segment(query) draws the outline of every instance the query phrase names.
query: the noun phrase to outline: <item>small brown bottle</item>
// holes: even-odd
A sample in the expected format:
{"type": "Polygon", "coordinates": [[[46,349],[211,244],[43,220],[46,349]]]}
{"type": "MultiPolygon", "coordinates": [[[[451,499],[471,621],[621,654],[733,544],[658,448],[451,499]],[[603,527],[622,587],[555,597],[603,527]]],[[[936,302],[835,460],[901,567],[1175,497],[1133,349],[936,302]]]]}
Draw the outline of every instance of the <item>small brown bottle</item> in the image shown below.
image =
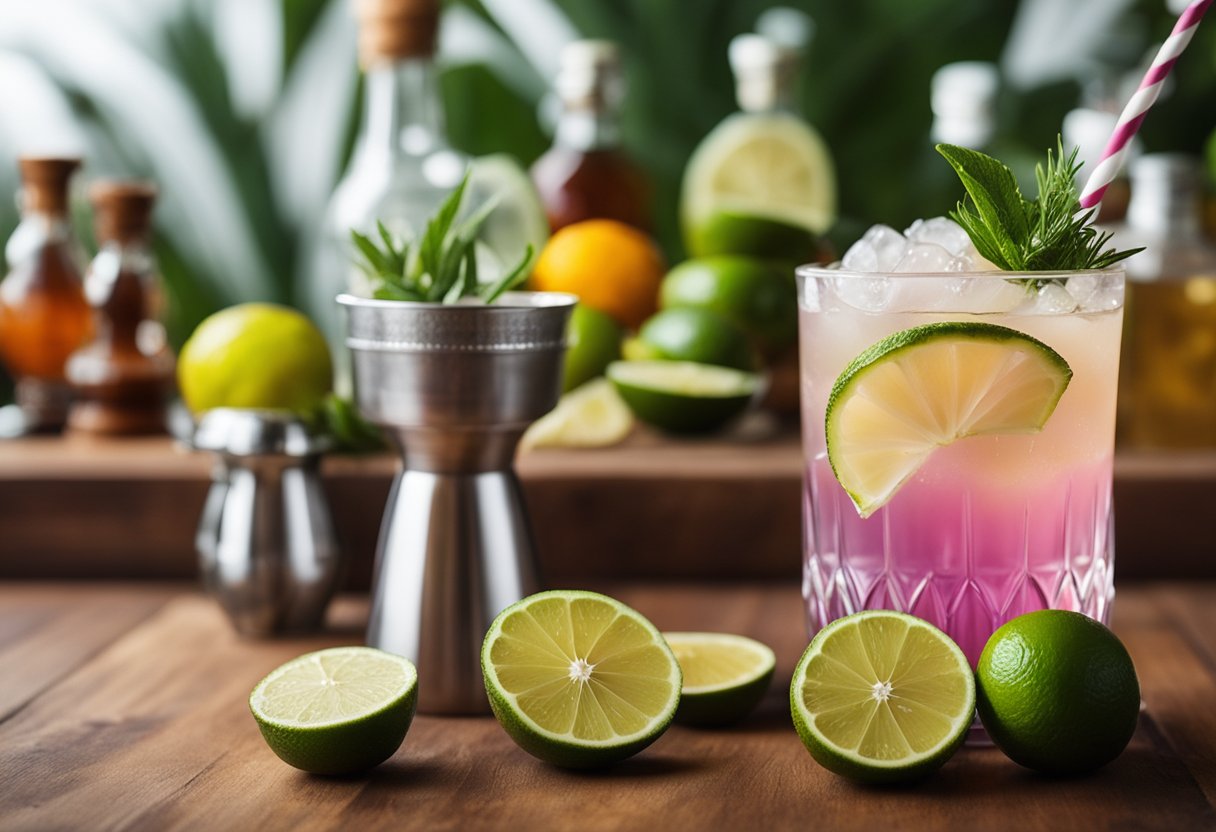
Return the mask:
{"type": "Polygon", "coordinates": [[[10,271],[0,284],[0,358],[15,381],[16,398],[28,432],[54,432],[64,426],[71,395],[63,374],[67,358],[92,335],[92,316],[80,277],[78,246],[73,234],[68,209],[68,183],[81,161],[75,158],[22,157],[19,162],[22,181],[21,200],[22,219],[5,248],[10,271]]]}
{"type": "Polygon", "coordinates": [[[619,111],[624,90],[617,46],[612,42],[584,40],[565,46],[555,87],[562,106],[553,146],[533,164],[531,174],[554,232],[567,225],[591,218],[614,219],[648,232],[652,232],[651,185],[646,175],[620,148],[619,111]]]}
{"type": "Polygon", "coordinates": [[[95,213],[95,230],[99,249],[85,277],[85,293],[95,312],[96,333],[92,340],[72,355],[68,362],[65,375],[78,395],[70,413],[69,427],[73,430],[112,435],[158,433],[166,430],[166,400],[172,388],[174,357],[166,345],[165,332],[159,320],[162,303],[161,288],[149,247],[150,217],[156,194],[155,187],[143,182],[112,181],[96,183],[90,194],[95,213]]]}

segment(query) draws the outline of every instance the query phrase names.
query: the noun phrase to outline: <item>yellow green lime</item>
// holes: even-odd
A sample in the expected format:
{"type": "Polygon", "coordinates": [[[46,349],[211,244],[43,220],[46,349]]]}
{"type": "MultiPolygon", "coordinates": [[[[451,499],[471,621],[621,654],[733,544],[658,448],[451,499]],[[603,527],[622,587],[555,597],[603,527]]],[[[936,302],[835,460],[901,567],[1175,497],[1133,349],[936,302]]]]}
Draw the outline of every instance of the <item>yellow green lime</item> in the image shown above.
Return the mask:
{"type": "Polygon", "coordinates": [[[660,287],[660,307],[664,309],[686,307],[707,309],[723,317],[744,332],[766,355],[775,355],[797,338],[797,297],[795,285],[791,279],[766,263],[755,258],[733,255],[720,255],[684,261],[669,272],[660,287]]]}
{"type": "Polygon", "coordinates": [[[738,635],[707,632],[665,632],[664,636],[679,662],[683,675],[683,685],[676,722],[702,726],[721,726],[736,723],[751,713],[763,698],[770,685],[775,667],[775,657],[772,650],[760,642],[738,635]]]}
{"type": "Polygon", "coordinates": [[[275,669],[253,689],[248,703],[264,738],[276,755],[292,766],[312,773],[334,775],[352,774],[368,770],[391,757],[401,745],[415,713],[417,701],[417,673],[412,663],[404,658],[367,647],[340,647],[304,654],[275,669]]]}
{"type": "Polygon", "coordinates": [[[1073,375],[1067,363],[1053,348],[1017,330],[990,324],[970,322],[943,322],[907,329],[888,336],[856,357],[838,377],[828,398],[825,420],[828,457],[836,476],[864,518],[881,508],[938,448],[970,436],[996,434],[1023,434],[1039,432],[1050,417],[1073,375]]]}
{"type": "Polygon", "coordinates": [[[1041,610],[1017,617],[999,628],[987,642],[977,665],[977,702],[979,715],[991,739],[1015,762],[1045,774],[1069,776],[1088,773],[1114,760],[1130,742],[1137,725],[1141,696],[1134,666],[1125,647],[1109,629],[1083,614],[1061,610],[1041,610]]]}
{"type": "Polygon", "coordinates": [[[680,699],[681,675],[679,665],[659,631],[639,613],[619,601],[597,593],[572,589],[537,593],[507,608],[492,623],[481,650],[485,685],[494,714],[512,739],[530,754],[555,765],[573,768],[601,767],[624,760],[653,743],[670,725],[680,699]]]}
{"type": "Polygon", "coordinates": [[[549,240],[549,226],[543,205],[526,170],[509,154],[497,153],[475,158],[470,166],[467,205],[479,206],[493,200],[495,206],[477,231],[478,276],[483,282],[495,279],[518,262],[527,245],[531,244],[535,258],[549,240]]]}
{"type": "Polygon", "coordinates": [[[201,322],[183,347],[178,360],[177,371],[180,390],[187,406],[195,413],[221,407],[310,411],[321,405],[332,387],[332,364],[328,346],[323,336],[309,318],[294,309],[268,303],[247,303],[221,310],[201,322]]]}
{"type": "Polygon", "coordinates": [[[662,360],[656,361],[623,361],[610,364],[606,374],[628,406],[639,419],[664,431],[687,434],[703,433],[720,428],[746,411],[761,385],[761,379],[757,374],[706,364],[662,360]]]}
{"type": "Polygon", "coordinates": [[[790,690],[791,714],[799,736],[817,762],[836,774],[867,783],[898,783],[922,778],[941,767],[961,745],[974,718],[976,695],[972,671],[961,649],[944,633],[921,619],[892,610],[863,611],[834,621],[816,634],[796,667],[790,690]]]}
{"type": "Polygon", "coordinates": [[[553,410],[532,424],[525,433],[520,444],[522,449],[549,447],[586,448],[611,446],[623,441],[634,427],[633,414],[607,378],[596,378],[564,395],[553,410]]]}
{"type": "Polygon", "coordinates": [[[623,330],[610,315],[581,303],[573,309],[567,328],[567,349],[565,357],[563,391],[568,392],[603,373],[609,363],[620,358],[623,330]]]}
{"type": "Polygon", "coordinates": [[[716,210],[689,229],[687,244],[689,256],[702,257],[726,254],[742,255],[769,260],[793,261],[794,266],[814,260],[817,254],[817,236],[807,228],[779,219],[727,210],[716,210]]]}
{"type": "Polygon", "coordinates": [[[662,310],[647,320],[640,329],[636,337],[637,347],[629,347],[636,357],[641,358],[704,363],[744,370],[753,370],[756,360],[751,344],[742,330],[719,313],[705,308],[684,306],[662,310]]]}

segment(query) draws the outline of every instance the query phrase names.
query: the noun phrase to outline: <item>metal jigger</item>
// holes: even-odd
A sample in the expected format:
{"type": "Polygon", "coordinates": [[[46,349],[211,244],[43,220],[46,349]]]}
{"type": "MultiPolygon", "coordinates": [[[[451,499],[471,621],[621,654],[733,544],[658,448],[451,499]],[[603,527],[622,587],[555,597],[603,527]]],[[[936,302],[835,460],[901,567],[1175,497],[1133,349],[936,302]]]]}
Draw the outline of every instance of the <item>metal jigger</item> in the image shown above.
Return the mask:
{"type": "Polygon", "coordinates": [[[528,425],[554,407],[560,394],[567,319],[577,299],[568,294],[508,292],[494,305],[409,303],[339,295],[338,302],[346,309],[357,400],[363,415],[385,429],[402,454],[405,465],[393,484],[379,538],[367,644],[410,658],[419,667],[419,711],[458,714],[485,712],[487,704],[480,668],[480,648],[487,629],[499,611],[538,589],[532,536],[513,462],[517,443],[528,425]]]}

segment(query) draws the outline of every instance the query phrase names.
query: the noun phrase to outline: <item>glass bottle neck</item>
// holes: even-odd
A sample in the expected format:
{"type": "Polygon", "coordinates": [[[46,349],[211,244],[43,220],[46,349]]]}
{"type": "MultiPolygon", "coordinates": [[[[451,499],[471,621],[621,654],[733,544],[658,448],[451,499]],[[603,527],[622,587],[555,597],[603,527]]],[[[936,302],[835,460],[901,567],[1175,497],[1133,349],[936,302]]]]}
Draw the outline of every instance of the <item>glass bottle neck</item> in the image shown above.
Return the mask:
{"type": "Polygon", "coordinates": [[[603,150],[617,148],[620,144],[620,125],[616,114],[595,109],[579,108],[564,108],[559,118],[555,133],[555,144],[561,147],[579,151],[603,150]]]}
{"type": "Polygon", "coordinates": [[[447,147],[436,69],[430,58],[412,58],[379,65],[369,70],[366,77],[365,102],[365,116],[360,142],[361,152],[387,155],[391,158],[402,155],[422,156],[447,147]]]}

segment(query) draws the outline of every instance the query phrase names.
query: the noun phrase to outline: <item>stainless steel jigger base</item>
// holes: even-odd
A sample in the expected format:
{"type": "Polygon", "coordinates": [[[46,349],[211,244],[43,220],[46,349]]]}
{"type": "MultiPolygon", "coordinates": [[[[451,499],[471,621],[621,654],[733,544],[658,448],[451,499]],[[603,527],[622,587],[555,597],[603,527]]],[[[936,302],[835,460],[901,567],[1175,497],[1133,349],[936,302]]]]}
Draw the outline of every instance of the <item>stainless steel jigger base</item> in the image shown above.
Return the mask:
{"type": "Polygon", "coordinates": [[[397,476],[391,492],[378,546],[374,592],[367,636],[369,645],[412,659],[419,667],[419,710],[426,713],[477,714],[489,711],[479,669],[482,640],[495,616],[507,606],[536,591],[538,586],[530,531],[518,481],[511,470],[466,474],[436,473],[406,469],[397,476]]]}

